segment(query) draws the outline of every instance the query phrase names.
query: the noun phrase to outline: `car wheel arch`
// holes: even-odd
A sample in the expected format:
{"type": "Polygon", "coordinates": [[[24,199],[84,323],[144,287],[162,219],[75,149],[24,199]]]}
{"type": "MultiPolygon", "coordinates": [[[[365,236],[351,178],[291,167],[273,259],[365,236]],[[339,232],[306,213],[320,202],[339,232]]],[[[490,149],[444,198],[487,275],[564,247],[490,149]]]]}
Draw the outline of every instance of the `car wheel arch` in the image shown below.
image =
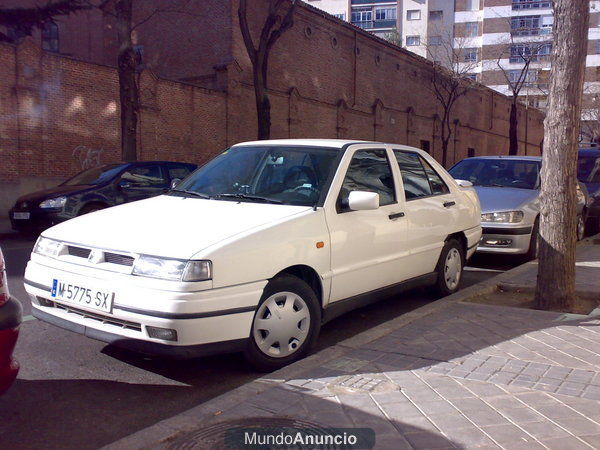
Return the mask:
{"type": "Polygon", "coordinates": [[[454,240],[458,241],[462,248],[463,252],[463,258],[467,259],[466,258],[468,246],[468,242],[465,233],[461,231],[462,232],[459,232],[453,233],[447,236],[444,242],[445,243],[449,241],[450,240],[454,240]]]}
{"type": "Polygon", "coordinates": [[[111,206],[104,202],[98,201],[91,201],[86,203],[79,209],[78,214],[79,215],[85,214],[86,211],[90,209],[96,207],[99,209],[109,208],[107,207],[111,206]]]}
{"type": "Polygon", "coordinates": [[[284,269],[277,273],[272,279],[285,274],[292,275],[302,280],[308,284],[314,292],[322,308],[323,306],[323,287],[321,278],[314,268],[307,265],[300,264],[291,266],[284,269]]]}

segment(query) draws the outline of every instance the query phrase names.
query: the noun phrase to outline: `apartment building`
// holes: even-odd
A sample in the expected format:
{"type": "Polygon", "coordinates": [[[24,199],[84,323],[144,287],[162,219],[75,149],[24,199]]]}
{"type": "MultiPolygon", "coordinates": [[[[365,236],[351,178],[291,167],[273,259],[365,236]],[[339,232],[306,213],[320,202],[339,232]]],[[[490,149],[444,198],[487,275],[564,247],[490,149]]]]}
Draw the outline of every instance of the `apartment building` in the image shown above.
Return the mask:
{"type": "Polygon", "coordinates": [[[308,0],[308,3],[370,32],[382,38],[390,40],[407,49],[419,55],[433,59],[436,52],[432,47],[441,46],[446,42],[450,43],[452,39],[454,19],[454,2],[447,0],[395,0],[391,1],[379,0],[308,0]]]}

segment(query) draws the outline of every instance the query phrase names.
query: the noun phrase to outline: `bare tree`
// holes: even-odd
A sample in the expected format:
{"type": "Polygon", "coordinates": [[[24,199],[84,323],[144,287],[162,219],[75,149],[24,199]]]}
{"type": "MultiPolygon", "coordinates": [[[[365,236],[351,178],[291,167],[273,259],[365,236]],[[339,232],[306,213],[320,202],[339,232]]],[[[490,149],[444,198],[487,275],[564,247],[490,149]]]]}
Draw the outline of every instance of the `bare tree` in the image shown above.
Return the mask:
{"type": "MultiPolygon", "coordinates": [[[[20,36],[24,36],[31,35],[34,29],[41,29],[54,18],[58,16],[65,16],[80,10],[89,8],[83,0],[60,0],[53,2],[49,2],[43,6],[7,8],[0,8],[0,25],[13,31],[13,35],[20,36]]],[[[0,32],[0,41],[9,42],[14,42],[14,38],[7,33],[0,32]]]]}
{"type": "MultiPolygon", "coordinates": [[[[540,67],[533,67],[548,60],[552,46],[551,42],[530,42],[526,43],[516,42],[514,38],[516,34],[511,30],[510,38],[506,41],[497,44],[498,52],[496,64],[506,81],[510,92],[511,102],[509,121],[509,155],[517,155],[519,146],[518,135],[518,103],[522,98],[521,94],[524,90],[528,94],[533,87],[536,94],[546,94],[538,80],[538,76],[540,67]],[[520,68],[508,68],[504,62],[507,58],[513,64],[520,64],[520,68]]],[[[510,29],[512,19],[508,18],[507,24],[510,29]]]]}
{"type": "Polygon", "coordinates": [[[537,308],[573,311],[576,307],[575,288],[576,202],[576,171],[578,138],[587,46],[589,18],[589,0],[554,0],[555,25],[553,57],[547,114],[544,124],[544,148],[541,181],[539,237],[539,262],[535,301],[537,308]]]}
{"type": "Polygon", "coordinates": [[[271,50],[283,33],[293,26],[293,18],[296,6],[296,0],[269,0],[267,14],[262,26],[257,45],[252,37],[247,15],[247,0],[240,0],[238,12],[241,33],[253,68],[253,81],[256,100],[258,140],[270,139],[271,117],[271,106],[268,91],[268,66],[271,50]]]}
{"type": "Polygon", "coordinates": [[[473,80],[474,75],[473,71],[477,65],[478,53],[474,57],[470,53],[470,38],[455,38],[450,35],[444,36],[437,36],[437,40],[430,39],[426,44],[427,55],[433,62],[430,81],[425,85],[433,94],[441,109],[441,131],[442,165],[447,166],[449,143],[453,134],[453,123],[452,119],[457,102],[462,97],[477,86],[473,80]]]}
{"type": "Polygon", "coordinates": [[[106,15],[114,18],[118,44],[117,61],[117,67],[119,82],[120,116],[121,134],[121,156],[124,161],[137,161],[137,130],[140,106],[139,91],[139,75],[140,55],[135,50],[132,35],[136,29],[161,13],[181,13],[185,11],[188,1],[184,1],[184,5],[180,8],[168,4],[164,7],[155,8],[150,10],[136,22],[134,22],[134,7],[142,4],[137,0],[102,0],[98,2],[90,0],[89,4],[98,8],[106,15]]]}

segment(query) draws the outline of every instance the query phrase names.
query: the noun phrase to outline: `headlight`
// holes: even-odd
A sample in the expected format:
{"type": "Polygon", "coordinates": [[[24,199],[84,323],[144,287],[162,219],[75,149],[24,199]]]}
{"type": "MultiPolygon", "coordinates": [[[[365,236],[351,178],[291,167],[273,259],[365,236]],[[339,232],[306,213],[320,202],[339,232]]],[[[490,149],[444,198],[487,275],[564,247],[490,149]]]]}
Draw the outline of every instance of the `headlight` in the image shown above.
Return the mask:
{"type": "Polygon", "coordinates": [[[46,200],[40,203],[39,207],[42,208],[61,208],[65,205],[67,198],[64,196],[60,197],[46,200]]]}
{"type": "Polygon", "coordinates": [[[33,250],[33,253],[39,254],[45,256],[52,257],[56,257],[59,253],[61,246],[61,242],[42,237],[39,237],[33,250]]]}
{"type": "Polygon", "coordinates": [[[510,223],[518,223],[523,220],[524,214],[522,211],[508,211],[506,212],[500,212],[486,213],[481,215],[481,222],[487,222],[510,223]]]}
{"type": "Polygon", "coordinates": [[[134,275],[180,281],[202,281],[211,279],[211,261],[188,261],[141,255],[136,262],[133,271],[134,275]]]}

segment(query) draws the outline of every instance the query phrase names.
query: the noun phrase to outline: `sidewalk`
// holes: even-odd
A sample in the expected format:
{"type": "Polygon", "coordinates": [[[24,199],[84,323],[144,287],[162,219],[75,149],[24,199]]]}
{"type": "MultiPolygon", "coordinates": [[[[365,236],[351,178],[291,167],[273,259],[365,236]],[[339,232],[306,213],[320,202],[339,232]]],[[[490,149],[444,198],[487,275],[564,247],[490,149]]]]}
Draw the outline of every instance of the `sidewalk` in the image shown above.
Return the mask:
{"type": "MultiPolygon", "coordinates": [[[[198,448],[224,448],[222,437],[225,429],[237,426],[369,427],[376,432],[376,449],[437,448],[583,449],[600,448],[600,315],[598,310],[586,316],[462,302],[477,294],[496,291],[499,284],[510,284],[515,289],[525,289],[535,282],[537,265],[530,263],[390,321],[185,412],[109,445],[112,449],[193,447],[198,448]]],[[[600,246],[588,241],[578,249],[578,289],[600,296],[600,246]]]]}

